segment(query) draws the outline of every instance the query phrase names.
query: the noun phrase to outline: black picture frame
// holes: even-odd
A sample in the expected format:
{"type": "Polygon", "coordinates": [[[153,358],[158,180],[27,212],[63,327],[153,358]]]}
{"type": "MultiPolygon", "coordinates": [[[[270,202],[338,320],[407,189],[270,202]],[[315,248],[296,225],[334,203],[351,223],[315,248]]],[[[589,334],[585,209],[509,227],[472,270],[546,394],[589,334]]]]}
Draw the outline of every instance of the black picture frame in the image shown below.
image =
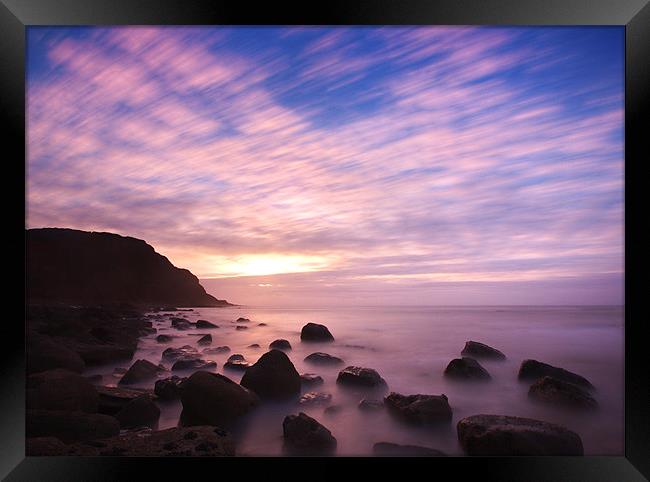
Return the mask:
{"type": "Polygon", "coordinates": [[[647,0],[399,0],[335,0],[284,5],[208,0],[0,0],[0,114],[6,122],[4,141],[5,159],[5,185],[16,189],[5,201],[5,258],[13,262],[6,299],[12,311],[1,321],[4,359],[0,365],[0,475],[7,480],[134,480],[136,470],[147,479],[175,479],[204,470],[217,476],[232,468],[247,478],[267,474],[308,476],[341,473],[340,463],[357,470],[356,464],[370,465],[376,470],[408,468],[435,476],[447,472],[457,479],[548,481],[640,481],[650,477],[650,401],[643,325],[648,322],[643,300],[645,293],[643,251],[648,245],[642,201],[647,173],[647,154],[648,94],[650,90],[650,6],[647,0]],[[334,459],[238,458],[232,459],[85,457],[24,457],[25,412],[24,313],[25,285],[16,280],[24,279],[25,179],[25,31],[30,25],[120,25],[167,24],[303,25],[376,24],[505,25],[624,25],[626,34],[625,150],[625,353],[625,456],[617,457],[449,457],[429,459],[339,458],[334,459]],[[289,468],[283,465],[298,464],[302,467],[289,468]]]}

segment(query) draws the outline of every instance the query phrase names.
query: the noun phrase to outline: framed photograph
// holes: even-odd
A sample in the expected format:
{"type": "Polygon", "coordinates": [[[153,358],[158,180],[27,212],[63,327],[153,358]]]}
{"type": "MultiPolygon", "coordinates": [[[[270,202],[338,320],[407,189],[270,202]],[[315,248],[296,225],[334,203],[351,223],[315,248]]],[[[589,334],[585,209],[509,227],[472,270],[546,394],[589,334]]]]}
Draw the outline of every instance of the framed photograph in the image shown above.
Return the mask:
{"type": "Polygon", "coordinates": [[[481,1],[327,2],[316,8],[248,5],[234,2],[1,0],[2,112],[8,122],[6,141],[14,150],[7,179],[12,187],[9,258],[15,262],[5,334],[0,446],[4,480],[130,480],[136,469],[163,480],[230,469],[255,477],[273,473],[355,470],[378,469],[450,470],[461,480],[477,477],[503,481],[646,480],[650,473],[647,368],[642,331],[645,320],[642,254],[645,168],[650,8],[645,0],[583,2],[481,1]]]}

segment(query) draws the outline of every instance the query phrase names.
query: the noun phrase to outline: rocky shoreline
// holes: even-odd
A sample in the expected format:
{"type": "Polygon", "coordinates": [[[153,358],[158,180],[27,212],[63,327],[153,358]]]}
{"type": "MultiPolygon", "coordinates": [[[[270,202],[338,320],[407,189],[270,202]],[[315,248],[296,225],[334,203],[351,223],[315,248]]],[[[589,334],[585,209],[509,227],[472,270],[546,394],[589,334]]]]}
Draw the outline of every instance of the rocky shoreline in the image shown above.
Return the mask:
{"type": "MultiPolygon", "coordinates": [[[[331,404],[332,394],[310,391],[300,394],[305,387],[312,390],[323,382],[317,367],[341,365],[336,380],[341,389],[359,393],[358,409],[369,412],[384,410],[405,426],[450,426],[455,404],[444,394],[406,394],[390,391],[390,383],[371,367],[360,367],[318,350],[304,359],[314,367],[315,373],[299,373],[291,361],[291,343],[323,344],[335,341],[327,326],[305,323],[297,340],[278,339],[253,363],[234,353],[223,366],[226,371],[244,373],[240,383],[210,371],[217,363],[209,359],[210,353],[224,353],[230,350],[227,346],[211,347],[213,337],[203,332],[196,345],[206,347],[200,352],[190,345],[174,346],[174,334],[158,335],[158,343],[170,344],[158,365],[146,360],[133,360],[139,337],[158,333],[154,325],[168,324],[171,330],[218,330],[220,326],[207,320],[189,321],[178,311],[154,311],[127,305],[80,307],[60,305],[30,305],[27,312],[27,455],[235,456],[237,446],[229,431],[237,421],[265,404],[281,400],[296,402],[296,412],[287,414],[282,424],[284,455],[336,455],[337,437],[321,422],[299,410],[301,406],[326,405],[325,415],[336,416],[341,407],[331,404]],[[117,387],[102,385],[100,379],[83,376],[85,368],[127,360],[129,368],[115,375],[120,377],[117,387]],[[176,428],[158,430],[159,404],[167,400],[180,400],[182,411],[176,428]],[[179,365],[189,376],[174,375],[179,365]],[[151,388],[133,388],[133,384],[145,384],[151,388]]],[[[497,414],[475,414],[459,420],[456,425],[458,441],[466,455],[583,455],[581,436],[563,426],[540,420],[497,414]]],[[[535,360],[524,360],[511,380],[529,383],[529,401],[571,410],[592,411],[598,408],[592,383],[576,373],[535,360]]],[[[491,376],[478,360],[504,361],[507,355],[480,342],[469,341],[441,372],[456,383],[491,383],[491,376]]],[[[446,455],[435,447],[406,446],[379,439],[367,452],[379,456],[435,456],[446,455]]],[[[251,320],[241,317],[231,322],[238,327],[251,326],[251,320]]]]}

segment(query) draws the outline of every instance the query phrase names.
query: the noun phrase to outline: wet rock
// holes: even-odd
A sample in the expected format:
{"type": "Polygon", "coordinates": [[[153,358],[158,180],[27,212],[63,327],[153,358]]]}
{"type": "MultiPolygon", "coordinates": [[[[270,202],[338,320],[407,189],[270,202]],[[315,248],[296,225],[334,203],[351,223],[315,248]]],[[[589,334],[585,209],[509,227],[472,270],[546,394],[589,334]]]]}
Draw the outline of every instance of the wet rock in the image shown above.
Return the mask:
{"type": "Polygon", "coordinates": [[[337,383],[345,385],[365,387],[375,387],[383,385],[386,385],[385,380],[379,375],[377,371],[373,369],[353,366],[349,366],[339,372],[337,379],[337,383]]]}
{"type": "Polygon", "coordinates": [[[304,394],[300,398],[299,403],[302,405],[326,405],[330,403],[332,398],[332,394],[317,392],[309,392],[304,394]]]}
{"type": "Polygon", "coordinates": [[[252,320],[246,318],[240,317],[234,322],[239,323],[248,323],[252,320]]]}
{"type": "Polygon", "coordinates": [[[482,358],[498,360],[505,360],[506,356],[498,350],[482,343],[474,341],[467,341],[462,351],[461,350],[461,355],[469,357],[478,358],[482,358]]]}
{"type": "Polygon", "coordinates": [[[174,376],[164,379],[155,381],[154,393],[162,400],[173,400],[180,399],[180,395],[183,383],[187,380],[187,378],[174,375],[174,376]]]}
{"type": "Polygon", "coordinates": [[[201,329],[208,329],[219,328],[219,326],[206,320],[199,319],[196,323],[196,328],[201,329]]]}
{"type": "Polygon", "coordinates": [[[28,338],[27,353],[27,373],[30,374],[58,368],[64,369],[78,373],[82,373],[85,367],[83,359],[74,351],[46,337],[31,340],[28,338]]]}
{"type": "Polygon", "coordinates": [[[96,388],[99,398],[98,412],[103,414],[114,415],[127,405],[131,401],[145,394],[152,396],[153,392],[148,389],[129,388],[119,387],[103,387],[99,386],[94,388],[96,388]]]}
{"type": "Polygon", "coordinates": [[[79,374],[65,369],[54,369],[30,375],[27,380],[27,390],[26,394],[27,408],[35,409],[80,411],[92,413],[97,411],[99,398],[97,391],[91,383],[79,374]]]}
{"type": "Polygon", "coordinates": [[[305,373],[300,375],[301,387],[311,387],[323,384],[324,382],[323,378],[318,375],[310,373],[305,373]]]}
{"type": "Polygon", "coordinates": [[[274,349],[262,355],[257,362],[247,369],[241,381],[241,385],[255,392],[260,398],[267,399],[283,399],[297,397],[300,391],[300,377],[293,364],[285,353],[274,349]]]}
{"type": "Polygon", "coordinates": [[[184,357],[179,359],[173,364],[171,369],[172,371],[187,370],[209,370],[217,368],[217,363],[213,361],[207,361],[197,357],[192,356],[190,357],[184,357]]]}
{"type": "Polygon", "coordinates": [[[207,334],[203,336],[196,342],[199,344],[204,345],[211,344],[212,342],[212,338],[210,334],[207,334]]]}
{"type": "Polygon", "coordinates": [[[285,444],[285,450],[290,453],[298,455],[327,455],[332,453],[336,450],[337,442],[329,430],[317,421],[302,412],[297,415],[290,415],[285,418],[283,422],[283,432],[285,444]]]}
{"type": "Polygon", "coordinates": [[[191,375],[183,385],[181,397],[183,408],[181,419],[181,424],[186,426],[193,425],[206,425],[227,426],[239,417],[249,412],[258,405],[259,399],[254,393],[222,375],[200,371],[191,375]]]}
{"type": "Polygon", "coordinates": [[[162,353],[162,359],[166,361],[171,362],[178,360],[180,358],[188,358],[194,356],[198,356],[197,350],[189,345],[186,345],[180,348],[169,348],[165,349],[162,353]]]}
{"type": "Polygon", "coordinates": [[[249,328],[246,326],[237,326],[236,329],[237,331],[241,331],[246,330],[249,328]]]}
{"type": "Polygon", "coordinates": [[[28,456],[59,456],[66,455],[68,451],[68,447],[62,441],[55,437],[33,437],[25,439],[25,454],[28,456]]]}
{"type": "Polygon", "coordinates": [[[416,456],[447,456],[444,452],[432,448],[412,445],[402,445],[386,442],[379,442],[374,444],[373,449],[373,454],[377,456],[405,456],[409,457],[416,456]]]}
{"type": "Polygon", "coordinates": [[[532,359],[528,359],[523,361],[520,367],[518,378],[521,380],[536,380],[541,378],[547,376],[566,382],[570,383],[590,389],[594,388],[592,384],[585,378],[562,368],[555,367],[532,359]]]}
{"type": "Polygon", "coordinates": [[[465,380],[487,380],[492,379],[490,375],[474,358],[464,357],[460,359],[455,359],[450,362],[444,371],[444,375],[450,378],[465,380]]]}
{"type": "Polygon", "coordinates": [[[143,395],[126,404],[120,411],[115,414],[115,417],[119,422],[122,429],[146,426],[152,428],[156,428],[160,415],[160,410],[149,395],[143,395]]]}
{"type": "Polygon", "coordinates": [[[144,359],[138,360],[132,365],[119,382],[120,385],[125,385],[145,382],[156,377],[160,369],[158,366],[144,359]]]}
{"type": "Polygon", "coordinates": [[[169,335],[161,334],[156,337],[156,341],[159,343],[167,343],[172,341],[173,339],[173,337],[169,335]]]}
{"type": "Polygon", "coordinates": [[[547,376],[536,381],[530,388],[528,394],[529,398],[545,403],[563,406],[571,408],[592,410],[598,408],[598,403],[583,387],[547,376]]]}
{"type": "Polygon", "coordinates": [[[410,423],[423,424],[428,424],[446,422],[450,422],[452,418],[452,410],[445,395],[430,395],[416,394],[407,396],[392,392],[384,400],[386,407],[395,415],[410,423]]]}
{"type": "Polygon", "coordinates": [[[288,340],[284,339],[277,339],[270,343],[269,348],[270,349],[291,350],[291,346],[288,340]]]}
{"type": "Polygon", "coordinates": [[[228,369],[244,371],[251,366],[249,362],[246,361],[242,354],[232,354],[228,359],[226,363],[224,364],[224,368],[228,369]]]}
{"type": "Polygon", "coordinates": [[[203,354],[218,354],[230,352],[230,347],[226,346],[221,346],[217,347],[207,348],[202,351],[203,354]]]}
{"type": "Polygon", "coordinates": [[[334,338],[326,326],[309,322],[303,327],[301,333],[301,341],[310,341],[327,342],[334,341],[334,338]]]}
{"type": "Polygon", "coordinates": [[[345,363],[343,360],[337,357],[321,352],[316,352],[307,356],[304,360],[311,363],[315,364],[328,365],[337,365],[345,363]]]}
{"type": "Polygon", "coordinates": [[[384,408],[384,404],[382,400],[363,399],[358,403],[358,408],[363,411],[376,411],[380,410],[384,408]]]}
{"type": "Polygon", "coordinates": [[[94,440],[114,436],[119,433],[119,422],[113,417],[102,414],[74,411],[26,410],[26,437],[43,437],[50,436],[55,437],[66,443],[85,440],[94,440]]]}
{"type": "Polygon", "coordinates": [[[565,456],[583,455],[583,446],[580,437],[575,433],[562,426],[542,421],[527,418],[495,415],[475,415],[460,420],[457,425],[458,438],[461,445],[468,455],[484,455],[507,456],[522,455],[533,456],[550,455],[565,456]]]}

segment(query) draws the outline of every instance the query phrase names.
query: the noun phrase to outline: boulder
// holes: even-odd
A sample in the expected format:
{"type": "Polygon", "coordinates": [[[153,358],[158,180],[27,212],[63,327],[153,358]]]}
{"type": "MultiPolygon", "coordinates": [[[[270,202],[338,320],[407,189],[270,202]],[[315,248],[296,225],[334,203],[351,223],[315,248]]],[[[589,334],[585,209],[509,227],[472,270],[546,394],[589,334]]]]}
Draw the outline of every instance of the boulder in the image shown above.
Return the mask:
{"type": "Polygon", "coordinates": [[[254,393],[222,375],[203,371],[192,374],[185,382],[181,394],[183,409],[181,417],[181,424],[186,426],[193,425],[206,425],[227,426],[239,417],[249,412],[258,405],[259,399],[254,393]]]}
{"type": "Polygon", "coordinates": [[[301,385],[303,387],[311,387],[323,384],[324,382],[323,378],[318,375],[310,373],[305,373],[300,375],[301,385]]]}
{"type": "Polygon", "coordinates": [[[452,410],[445,395],[425,395],[421,394],[409,395],[403,395],[393,392],[384,398],[384,403],[391,413],[408,422],[419,424],[426,424],[451,422],[452,416],[452,410]]]}
{"type": "Polygon", "coordinates": [[[135,361],[119,382],[120,385],[125,385],[145,382],[155,378],[160,370],[159,366],[155,365],[147,360],[143,359],[135,361]]]}
{"type": "Polygon", "coordinates": [[[337,382],[344,385],[364,387],[375,387],[383,385],[386,385],[385,380],[380,376],[376,370],[372,369],[353,366],[349,366],[338,373],[337,382]]]}
{"type": "Polygon", "coordinates": [[[172,341],[173,339],[173,337],[169,335],[161,334],[156,337],[156,341],[159,343],[167,343],[172,341]]]}
{"type": "Polygon", "coordinates": [[[47,337],[41,337],[32,339],[28,338],[27,353],[27,373],[30,374],[58,368],[69,370],[70,372],[82,373],[85,367],[83,359],[74,351],[60,344],[53,341],[47,337]]]}
{"type": "Polygon", "coordinates": [[[304,326],[303,326],[300,337],[302,341],[327,342],[334,341],[334,338],[326,326],[309,322],[304,326]]]}
{"type": "Polygon", "coordinates": [[[465,452],[469,455],[477,455],[514,456],[518,455],[533,456],[549,455],[560,456],[572,456],[583,455],[583,446],[580,437],[575,433],[562,426],[542,421],[519,417],[481,414],[468,417],[459,421],[457,425],[458,439],[465,452]]]}
{"type": "Polygon", "coordinates": [[[455,359],[450,362],[444,371],[444,375],[450,378],[462,380],[488,380],[492,378],[489,374],[474,358],[464,357],[460,359],[455,359]]]}
{"type": "Polygon", "coordinates": [[[373,449],[373,454],[376,456],[404,456],[408,457],[421,456],[447,456],[444,452],[431,448],[412,445],[402,445],[386,442],[379,442],[374,444],[373,449]]]}
{"type": "Polygon", "coordinates": [[[172,366],[171,369],[173,371],[188,370],[209,370],[217,368],[217,363],[213,361],[207,361],[200,358],[196,356],[189,356],[178,359],[172,366]]]}
{"type": "Polygon", "coordinates": [[[224,365],[224,369],[240,370],[243,371],[250,367],[250,363],[244,359],[243,355],[239,354],[234,354],[229,357],[227,361],[224,365]]]}
{"type": "Polygon", "coordinates": [[[590,410],[598,408],[598,403],[585,389],[580,386],[547,376],[536,381],[530,388],[528,394],[529,398],[541,402],[573,408],[590,410]]]}
{"type": "Polygon", "coordinates": [[[327,393],[313,392],[309,392],[304,394],[300,398],[299,403],[302,405],[326,405],[330,403],[333,395],[327,393]]]}
{"type": "Polygon", "coordinates": [[[288,340],[284,339],[277,339],[270,343],[269,348],[270,349],[291,350],[291,346],[288,340]]]}
{"type": "Polygon", "coordinates": [[[343,360],[337,357],[330,355],[326,353],[319,352],[315,352],[305,357],[304,361],[315,364],[328,365],[337,365],[345,363],[343,360]]]}
{"type": "Polygon", "coordinates": [[[173,400],[180,399],[180,395],[183,384],[188,378],[175,376],[156,381],[154,389],[154,393],[162,400],[173,400]]]}
{"type": "Polygon", "coordinates": [[[119,421],[121,429],[140,427],[145,426],[153,428],[157,427],[158,422],[160,415],[160,410],[149,395],[143,395],[126,404],[120,411],[115,414],[115,418],[119,421]]]}
{"type": "Polygon", "coordinates": [[[91,413],[97,412],[99,399],[97,391],[91,382],[77,373],[62,369],[54,369],[30,375],[27,380],[27,390],[26,394],[27,408],[33,409],[56,410],[79,411],[91,413]]]}
{"type": "Polygon", "coordinates": [[[26,437],[55,437],[66,443],[78,441],[94,440],[114,436],[119,433],[119,422],[113,417],[102,414],[73,411],[35,410],[26,410],[26,437]]]}
{"type": "Polygon", "coordinates": [[[209,334],[207,334],[203,336],[196,342],[199,344],[204,345],[211,344],[212,342],[212,336],[209,334]]]}
{"type": "Polygon", "coordinates": [[[276,399],[297,398],[300,391],[301,382],[300,377],[293,364],[285,353],[279,350],[273,349],[265,354],[254,364],[247,369],[242,378],[241,385],[251,390],[264,399],[276,399]]]}
{"type": "Polygon", "coordinates": [[[302,412],[297,415],[288,415],[283,422],[283,431],[285,446],[285,450],[291,454],[302,455],[327,455],[331,454],[336,450],[337,442],[329,430],[317,421],[302,412]]]}
{"type": "Polygon", "coordinates": [[[382,400],[363,399],[358,403],[358,408],[363,411],[376,411],[380,410],[384,408],[384,404],[382,400]]]}
{"type": "Polygon", "coordinates": [[[208,329],[219,328],[219,326],[206,320],[199,319],[196,323],[196,328],[201,329],[208,329]]]}
{"type": "Polygon", "coordinates": [[[467,341],[464,348],[461,352],[461,355],[469,357],[478,358],[483,358],[497,360],[505,360],[506,356],[500,351],[485,344],[479,342],[473,341],[467,341]]]}
{"type": "Polygon", "coordinates": [[[127,405],[131,401],[145,394],[152,396],[154,393],[150,390],[146,389],[115,387],[103,387],[99,386],[95,387],[99,396],[98,412],[103,414],[114,415],[127,405]]]}
{"type": "Polygon", "coordinates": [[[202,351],[203,354],[218,354],[230,352],[230,347],[226,346],[219,346],[217,347],[207,348],[202,351]]]}
{"type": "Polygon", "coordinates": [[[562,368],[555,367],[538,361],[536,360],[528,359],[523,361],[519,369],[518,378],[521,380],[536,380],[541,378],[547,376],[566,382],[570,383],[590,389],[594,388],[592,384],[585,378],[562,368]]]}

